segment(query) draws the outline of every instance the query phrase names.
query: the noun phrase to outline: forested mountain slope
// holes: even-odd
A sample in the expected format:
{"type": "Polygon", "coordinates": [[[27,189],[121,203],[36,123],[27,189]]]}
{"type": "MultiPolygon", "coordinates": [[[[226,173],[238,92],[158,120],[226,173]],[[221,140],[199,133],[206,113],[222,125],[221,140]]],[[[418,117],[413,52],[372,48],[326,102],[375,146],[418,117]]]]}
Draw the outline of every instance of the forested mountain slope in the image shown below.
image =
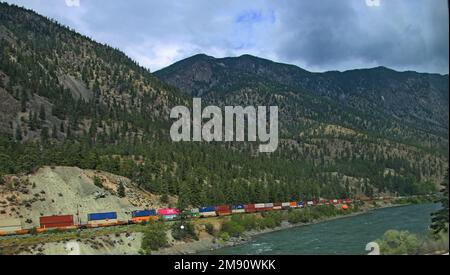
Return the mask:
{"type": "Polygon", "coordinates": [[[362,111],[367,115],[381,114],[396,117],[415,125],[434,130],[438,132],[448,130],[448,108],[449,96],[448,75],[429,74],[412,72],[399,72],[383,67],[342,72],[311,73],[293,65],[283,64],[248,55],[232,58],[216,58],[200,54],[176,63],[155,73],[161,79],[177,87],[182,91],[195,96],[208,96],[213,98],[246,89],[269,90],[274,94],[286,91],[298,94],[306,93],[335,101],[336,103],[362,111]]]}
{"type": "MultiPolygon", "coordinates": [[[[168,135],[171,123],[169,113],[172,106],[191,104],[191,93],[187,89],[190,85],[172,81],[167,70],[167,79],[156,73],[167,84],[134,62],[118,50],[96,42],[35,13],[18,7],[0,2],[0,175],[30,172],[44,165],[76,166],[81,168],[101,170],[127,177],[143,188],[161,196],[163,202],[171,195],[178,195],[180,205],[204,205],[226,203],[299,200],[317,197],[342,197],[358,195],[394,194],[419,194],[433,192],[440,181],[447,166],[445,150],[448,146],[448,127],[444,125],[448,118],[448,106],[445,114],[438,114],[428,108],[427,94],[422,98],[410,98],[411,102],[420,101],[421,107],[408,106],[383,108],[370,97],[357,96],[358,88],[346,97],[345,104],[338,100],[343,95],[333,93],[324,86],[317,90],[312,89],[315,85],[300,87],[297,75],[310,74],[293,66],[287,66],[298,72],[294,74],[280,67],[279,80],[274,82],[267,74],[256,77],[253,69],[245,74],[228,70],[211,72],[215,80],[211,82],[209,77],[190,71],[189,67],[176,71],[176,75],[193,74],[195,79],[192,91],[199,91],[206,101],[224,105],[276,104],[280,106],[281,140],[280,148],[274,154],[257,154],[255,144],[211,143],[173,143],[168,135]],[[417,108],[417,112],[411,112],[411,108],[417,108]],[[197,84],[206,88],[199,89],[197,84]]],[[[432,86],[437,109],[448,103],[448,86],[440,82],[441,76],[429,76],[439,79],[432,86]],[[441,95],[443,89],[447,89],[446,95],[441,95]]],[[[207,70],[207,66],[195,65],[198,71],[207,70]]],[[[352,81],[350,76],[347,85],[352,86],[352,81]]],[[[423,87],[422,92],[426,94],[429,90],[423,87]]],[[[244,59],[256,59],[245,55],[244,59]]]]}

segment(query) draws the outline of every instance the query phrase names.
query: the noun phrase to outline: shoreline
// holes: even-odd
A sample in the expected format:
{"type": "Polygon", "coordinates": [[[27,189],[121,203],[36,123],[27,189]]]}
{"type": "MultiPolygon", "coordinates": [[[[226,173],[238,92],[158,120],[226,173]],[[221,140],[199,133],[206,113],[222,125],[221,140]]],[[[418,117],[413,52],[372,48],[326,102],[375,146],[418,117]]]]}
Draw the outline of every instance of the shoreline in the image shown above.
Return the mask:
{"type": "Polygon", "coordinates": [[[234,247],[250,243],[255,237],[280,231],[327,222],[335,220],[349,218],[362,215],[367,214],[373,211],[389,208],[401,207],[410,205],[412,204],[389,204],[376,207],[372,207],[355,212],[350,214],[318,219],[307,223],[292,224],[286,221],[282,221],[282,225],[274,228],[269,228],[261,230],[253,230],[244,232],[242,237],[234,237],[227,241],[222,243],[216,238],[212,236],[195,241],[189,242],[179,242],[170,247],[160,249],[151,254],[158,255],[192,255],[205,253],[225,248],[234,247]]]}
{"type": "MultiPolygon", "coordinates": [[[[143,235],[141,230],[133,230],[130,233],[130,228],[122,228],[118,231],[114,227],[110,232],[97,236],[97,231],[87,231],[85,236],[78,236],[74,232],[61,235],[52,235],[36,236],[42,238],[32,243],[24,243],[24,247],[28,247],[22,251],[16,251],[16,253],[43,254],[55,255],[66,253],[64,245],[64,241],[69,240],[75,240],[79,241],[83,251],[86,255],[105,254],[126,254],[137,255],[139,252],[143,235]],[[49,237],[58,237],[53,241],[48,241],[49,237]],[[108,240],[107,236],[113,237],[113,241],[108,240]],[[96,244],[94,247],[89,244],[96,244]]],[[[201,255],[220,249],[239,246],[247,244],[254,240],[255,237],[267,234],[300,227],[318,224],[335,220],[344,219],[367,214],[373,211],[388,208],[405,207],[412,204],[394,204],[388,203],[375,206],[368,204],[361,206],[359,211],[330,217],[323,217],[307,223],[300,223],[292,224],[285,220],[282,221],[280,226],[273,228],[268,228],[261,230],[252,230],[243,232],[240,237],[232,237],[227,241],[223,241],[203,230],[198,232],[199,240],[183,241],[177,241],[172,238],[170,231],[167,232],[169,240],[170,246],[152,252],[151,255],[201,255]]],[[[199,225],[203,225],[209,220],[204,220],[199,225]]],[[[28,242],[29,239],[25,237],[21,240],[28,242]]],[[[216,224],[225,220],[215,220],[216,224]]],[[[8,251],[8,246],[2,247],[8,251]]],[[[3,239],[8,241],[8,238],[3,239]]]]}

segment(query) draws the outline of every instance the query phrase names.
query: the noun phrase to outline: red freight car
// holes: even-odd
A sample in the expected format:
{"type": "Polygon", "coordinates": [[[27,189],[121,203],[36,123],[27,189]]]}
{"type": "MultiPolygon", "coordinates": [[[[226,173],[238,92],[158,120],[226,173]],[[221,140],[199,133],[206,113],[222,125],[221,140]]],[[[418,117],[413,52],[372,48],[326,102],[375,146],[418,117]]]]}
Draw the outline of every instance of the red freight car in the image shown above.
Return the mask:
{"type": "Polygon", "coordinates": [[[221,206],[216,206],[216,212],[218,216],[224,216],[231,215],[232,213],[231,209],[229,205],[219,205],[221,206]]]}
{"type": "Polygon", "coordinates": [[[252,213],[256,212],[256,209],[254,204],[248,204],[244,205],[245,212],[248,213],[252,213]]]}
{"type": "Polygon", "coordinates": [[[64,215],[62,216],[52,216],[40,217],[40,228],[61,228],[70,227],[74,226],[74,222],[73,215],[64,215]]]}

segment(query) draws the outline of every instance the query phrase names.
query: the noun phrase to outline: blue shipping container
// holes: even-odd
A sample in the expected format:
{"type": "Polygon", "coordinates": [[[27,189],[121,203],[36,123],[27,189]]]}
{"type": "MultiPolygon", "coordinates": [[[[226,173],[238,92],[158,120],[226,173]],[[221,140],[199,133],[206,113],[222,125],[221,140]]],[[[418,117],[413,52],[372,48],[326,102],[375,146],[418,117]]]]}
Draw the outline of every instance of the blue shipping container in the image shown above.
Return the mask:
{"type": "Polygon", "coordinates": [[[156,210],[144,210],[140,211],[136,211],[132,212],[132,216],[133,218],[140,217],[157,216],[156,210]]]}
{"type": "Polygon", "coordinates": [[[107,220],[112,220],[117,219],[117,213],[115,212],[111,212],[107,213],[96,213],[88,214],[88,221],[92,221],[107,220]]]}
{"type": "Polygon", "coordinates": [[[232,210],[240,210],[245,209],[245,206],[242,204],[237,204],[239,205],[234,205],[232,206],[232,210]]]}
{"type": "Polygon", "coordinates": [[[210,207],[205,207],[199,208],[199,212],[201,213],[210,212],[215,212],[215,207],[213,206],[208,206],[210,207]]]}
{"type": "Polygon", "coordinates": [[[297,202],[297,206],[303,206],[303,202],[297,202]]]}

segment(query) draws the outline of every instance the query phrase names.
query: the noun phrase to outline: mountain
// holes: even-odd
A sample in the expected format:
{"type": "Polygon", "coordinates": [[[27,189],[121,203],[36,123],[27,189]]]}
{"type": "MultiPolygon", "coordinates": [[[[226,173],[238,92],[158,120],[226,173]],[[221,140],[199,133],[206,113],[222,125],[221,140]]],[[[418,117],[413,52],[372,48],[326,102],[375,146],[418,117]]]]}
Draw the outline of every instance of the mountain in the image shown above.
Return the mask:
{"type": "Polygon", "coordinates": [[[1,116],[5,118],[0,125],[0,132],[14,134],[24,140],[33,140],[52,137],[57,140],[64,140],[68,134],[79,135],[93,127],[94,124],[101,124],[102,133],[114,133],[127,123],[126,129],[130,136],[140,134],[132,128],[149,127],[150,122],[161,123],[168,121],[168,113],[172,104],[182,103],[182,97],[170,87],[161,82],[146,70],[119,51],[95,42],[33,12],[2,3],[0,7],[0,50],[1,54],[0,87],[0,96],[3,100],[1,116]],[[104,117],[114,117],[115,121],[104,121],[104,117]],[[123,124],[119,128],[119,122],[123,124]]]}
{"type": "Polygon", "coordinates": [[[429,194],[435,192],[447,168],[448,134],[448,84],[441,82],[449,76],[398,73],[384,68],[341,73],[333,72],[322,74],[311,73],[294,66],[281,64],[250,56],[220,59],[200,55],[187,59],[154,74],[143,68],[117,49],[98,43],[32,11],[0,2],[0,185],[7,185],[11,174],[33,174],[41,167],[60,166],[107,172],[130,179],[135,186],[157,195],[162,203],[168,203],[171,196],[177,196],[178,207],[242,203],[289,201],[326,197],[429,194]],[[173,106],[192,104],[192,95],[201,95],[205,101],[219,105],[276,105],[280,107],[280,148],[273,154],[260,154],[255,143],[176,143],[169,140],[170,123],[169,112],[173,106]]]}
{"type": "MultiPolygon", "coordinates": [[[[312,96],[316,99],[323,99],[326,105],[326,100],[343,107],[347,113],[353,111],[361,113],[365,117],[369,116],[383,118],[399,124],[408,124],[412,130],[422,130],[444,138],[448,136],[449,108],[448,109],[449,97],[448,75],[424,74],[413,72],[399,72],[383,67],[342,72],[312,73],[295,66],[275,62],[248,55],[232,58],[215,58],[201,54],[185,59],[155,73],[162,80],[193,96],[201,96],[215,102],[231,97],[238,93],[256,91],[260,93],[267,92],[271,95],[281,95],[293,98],[312,96]]],[[[352,123],[357,127],[357,123],[352,123]]]]}
{"type": "MultiPolygon", "coordinates": [[[[439,166],[445,167],[448,154],[448,132],[449,96],[448,75],[429,74],[413,72],[399,72],[383,67],[340,72],[312,73],[293,65],[283,64],[249,55],[231,58],[216,58],[202,54],[199,54],[178,62],[153,74],[189,95],[201,97],[209,103],[216,105],[279,105],[281,132],[285,143],[289,144],[290,150],[297,151],[290,158],[305,158],[304,154],[298,152],[306,152],[312,147],[320,163],[332,166],[331,170],[340,170],[345,166],[344,174],[351,175],[357,166],[365,166],[369,170],[386,161],[410,163],[407,166],[430,165],[430,156],[437,157],[439,166]],[[340,162],[346,163],[337,169],[336,164],[340,162]],[[425,152],[427,156],[418,156],[425,152]],[[370,164],[363,162],[373,160],[370,164]]],[[[384,176],[390,173],[392,165],[385,163],[379,173],[384,176]]],[[[436,166],[433,173],[438,171],[438,178],[442,177],[442,170],[436,166]]]]}

